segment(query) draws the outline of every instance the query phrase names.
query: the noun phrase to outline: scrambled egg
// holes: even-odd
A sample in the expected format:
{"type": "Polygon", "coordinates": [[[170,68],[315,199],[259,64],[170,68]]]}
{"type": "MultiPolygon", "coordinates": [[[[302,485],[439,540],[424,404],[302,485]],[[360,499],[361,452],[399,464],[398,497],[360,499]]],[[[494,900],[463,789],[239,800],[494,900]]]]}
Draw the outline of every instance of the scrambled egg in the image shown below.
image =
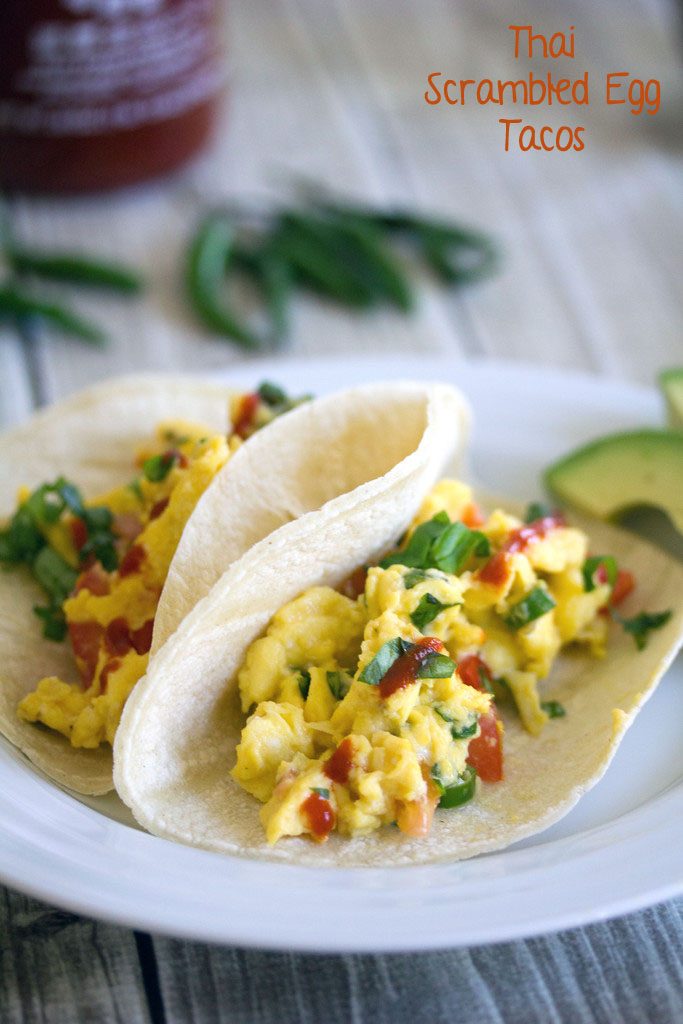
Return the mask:
{"type": "MultiPolygon", "coordinates": [[[[27,721],[39,722],[65,735],[74,747],[95,748],[105,741],[112,744],[125,701],[135,684],[146,671],[156,607],[172,559],[184,527],[199,498],[239,442],[183,421],[160,424],[154,442],[138,452],[138,465],[149,468],[131,483],[85,503],[89,508],[106,507],[113,515],[113,526],[119,558],[118,570],[107,573],[97,561],[79,575],[74,593],[62,605],[81,683],[68,683],[56,677],[46,677],[18,705],[18,715],[27,721]]],[[[86,535],[73,518],[63,517],[45,530],[47,541],[70,566],[79,566],[79,548],[86,535]]],[[[19,504],[29,495],[22,491],[19,504]]]]}
{"type": "Polygon", "coordinates": [[[587,591],[582,573],[587,554],[587,537],[558,519],[544,518],[528,525],[498,509],[484,521],[474,503],[469,486],[445,479],[427,496],[398,553],[367,571],[363,592],[354,598],[324,586],[311,588],[281,609],[273,618],[264,636],[252,643],[238,677],[243,712],[248,715],[231,773],[234,780],[262,803],[261,819],[270,844],[285,836],[307,835],[322,842],[333,828],[347,836],[363,835],[391,822],[410,835],[425,835],[437,804],[454,807],[474,795],[474,772],[468,758],[469,745],[480,737],[485,719],[496,719],[486,741],[500,747],[503,731],[486,685],[468,684],[456,669],[468,658],[483,666],[499,690],[512,695],[526,730],[537,735],[549,720],[537,688],[563,645],[579,641],[599,657],[604,651],[607,623],[598,613],[609,601],[611,587],[597,583],[587,591]],[[430,556],[424,555],[427,534],[436,539],[430,556]]]}

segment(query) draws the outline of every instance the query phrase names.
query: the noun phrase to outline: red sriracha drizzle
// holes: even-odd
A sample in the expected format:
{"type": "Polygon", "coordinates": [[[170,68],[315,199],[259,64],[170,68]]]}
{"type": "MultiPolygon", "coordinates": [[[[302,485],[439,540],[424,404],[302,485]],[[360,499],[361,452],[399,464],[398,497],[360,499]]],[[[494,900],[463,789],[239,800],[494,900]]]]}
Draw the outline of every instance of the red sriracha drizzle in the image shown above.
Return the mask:
{"type": "Polygon", "coordinates": [[[341,742],[332,755],[325,763],[323,770],[327,777],[343,786],[348,780],[352,765],[353,745],[349,736],[341,742]]]}
{"type": "Polygon", "coordinates": [[[546,537],[552,530],[566,525],[566,519],[560,514],[542,517],[512,531],[500,550],[479,570],[478,579],[482,582],[491,584],[495,586],[501,586],[506,582],[509,572],[509,554],[524,552],[530,545],[546,537]]]}
{"type": "MultiPolygon", "coordinates": [[[[503,780],[503,758],[502,737],[498,722],[497,708],[492,704],[490,710],[479,718],[480,735],[469,742],[467,762],[476,770],[478,776],[485,782],[497,782],[503,780]]],[[[488,680],[492,679],[490,670],[484,660],[478,655],[470,655],[463,658],[458,665],[458,674],[464,683],[481,691],[486,689],[482,675],[488,680]]]]}
{"type": "Polygon", "coordinates": [[[386,699],[394,693],[417,681],[420,669],[428,658],[444,649],[441,641],[433,637],[425,637],[415,643],[411,649],[394,661],[379,683],[379,693],[381,698],[386,699]]]}
{"type": "Polygon", "coordinates": [[[308,825],[312,836],[318,842],[324,842],[334,827],[336,820],[334,810],[330,802],[319,793],[313,791],[301,805],[301,810],[308,825]]]}

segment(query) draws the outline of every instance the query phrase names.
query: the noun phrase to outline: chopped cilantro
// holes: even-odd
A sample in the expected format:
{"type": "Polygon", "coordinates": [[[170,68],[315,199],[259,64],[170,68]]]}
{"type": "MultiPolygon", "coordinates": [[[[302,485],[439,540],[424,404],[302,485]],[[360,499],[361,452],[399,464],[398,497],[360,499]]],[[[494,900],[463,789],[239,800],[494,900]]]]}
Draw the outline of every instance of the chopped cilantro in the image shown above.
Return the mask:
{"type": "Polygon", "coordinates": [[[378,685],[396,660],[411,649],[413,645],[399,636],[384,643],[375,656],[366,666],[359,677],[360,681],[373,685],[378,685]]]}
{"type": "Polygon", "coordinates": [[[61,605],[73,590],[77,577],[77,572],[69,566],[55,550],[46,545],[40,550],[33,563],[33,574],[55,604],[61,605]]]}
{"type": "Polygon", "coordinates": [[[613,611],[613,618],[621,624],[624,630],[632,636],[638,650],[643,650],[646,646],[650,632],[663,627],[670,619],[672,615],[671,609],[662,612],[654,613],[643,612],[630,619],[625,619],[613,611]]]}
{"type": "Polygon", "coordinates": [[[128,489],[131,490],[140,502],[143,502],[144,498],[140,482],[138,478],[137,478],[132,481],[128,484],[128,489]]]}
{"type": "Polygon", "coordinates": [[[299,673],[298,684],[301,695],[304,700],[307,699],[310,687],[311,677],[309,670],[301,670],[299,673]]]}
{"type": "Polygon", "coordinates": [[[609,584],[612,588],[617,580],[618,572],[617,564],[614,556],[595,556],[586,559],[582,568],[582,572],[585,592],[592,592],[601,582],[595,578],[599,568],[603,566],[609,584]]]}
{"type": "Polygon", "coordinates": [[[524,518],[525,523],[529,524],[539,519],[545,518],[553,515],[553,509],[545,503],[535,501],[530,503],[527,507],[524,518]]]}
{"type": "Polygon", "coordinates": [[[327,683],[330,691],[336,700],[342,700],[346,695],[350,687],[347,679],[339,671],[328,671],[326,675],[327,683]]]}
{"type": "Polygon", "coordinates": [[[449,709],[442,705],[436,705],[434,708],[435,713],[450,725],[452,738],[457,740],[471,737],[476,733],[478,726],[478,720],[476,716],[471,716],[471,720],[464,725],[460,723],[454,718],[449,709]]]}
{"type": "Polygon", "coordinates": [[[288,399],[285,391],[280,387],[272,382],[264,381],[258,386],[257,393],[262,401],[271,406],[275,406],[285,403],[288,399]]]}
{"type": "Polygon", "coordinates": [[[151,457],[144,462],[142,468],[143,473],[147,480],[154,483],[163,481],[167,476],[177,459],[177,454],[174,452],[166,452],[151,457]]]}
{"type": "Polygon", "coordinates": [[[329,800],[330,796],[330,792],[328,788],[320,787],[313,787],[312,792],[318,795],[324,799],[329,800]]]}
{"type": "Polygon", "coordinates": [[[43,636],[48,639],[58,642],[62,642],[66,637],[67,631],[67,625],[65,615],[61,607],[51,605],[46,606],[34,606],[33,610],[36,616],[42,620],[43,624],[43,636]]]}
{"type": "Polygon", "coordinates": [[[518,630],[545,614],[555,607],[556,603],[547,590],[537,585],[525,597],[511,607],[509,612],[504,621],[513,630],[518,630]]]}
{"type": "Polygon", "coordinates": [[[414,611],[411,613],[410,618],[414,626],[424,632],[424,628],[430,623],[444,610],[454,606],[451,604],[443,604],[435,597],[430,592],[423,595],[414,611]]]}
{"type": "Polygon", "coordinates": [[[541,702],[541,707],[551,719],[564,717],[566,714],[566,709],[560,702],[553,700],[541,702]]]}
{"type": "Polygon", "coordinates": [[[435,653],[426,659],[419,668],[418,678],[449,678],[456,670],[456,665],[450,658],[443,654],[435,653]]]}
{"type": "Polygon", "coordinates": [[[462,570],[473,555],[486,556],[490,555],[490,545],[487,537],[479,531],[470,529],[461,522],[451,522],[446,512],[440,512],[431,519],[416,528],[405,548],[386,557],[379,563],[383,569],[397,564],[417,569],[435,568],[448,573],[456,574],[462,570]]]}

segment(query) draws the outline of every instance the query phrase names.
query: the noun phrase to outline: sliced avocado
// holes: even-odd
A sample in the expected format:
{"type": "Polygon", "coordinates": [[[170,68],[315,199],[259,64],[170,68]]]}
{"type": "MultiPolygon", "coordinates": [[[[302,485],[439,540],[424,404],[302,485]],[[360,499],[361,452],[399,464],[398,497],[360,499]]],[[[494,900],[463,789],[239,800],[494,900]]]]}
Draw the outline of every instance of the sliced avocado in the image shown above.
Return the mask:
{"type": "Polygon", "coordinates": [[[652,506],[664,510],[679,531],[683,532],[683,431],[644,429],[604,437],[574,451],[549,467],[544,474],[545,484],[554,496],[602,519],[618,519],[621,515],[638,506],[652,506]]]}
{"type": "Polygon", "coordinates": [[[667,403],[668,423],[671,428],[683,431],[683,366],[662,371],[659,376],[659,383],[667,403]]]}

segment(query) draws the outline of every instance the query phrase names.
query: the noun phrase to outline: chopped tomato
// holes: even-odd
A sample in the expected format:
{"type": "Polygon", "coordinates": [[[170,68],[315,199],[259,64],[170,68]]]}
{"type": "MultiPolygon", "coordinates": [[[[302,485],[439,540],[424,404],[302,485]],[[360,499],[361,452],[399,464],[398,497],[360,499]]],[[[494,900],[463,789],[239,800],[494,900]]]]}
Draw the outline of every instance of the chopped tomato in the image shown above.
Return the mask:
{"type": "Polygon", "coordinates": [[[467,527],[472,529],[477,528],[484,524],[485,519],[480,509],[475,503],[469,503],[463,510],[461,516],[461,520],[467,527]]]}
{"type": "Polygon", "coordinates": [[[152,508],[149,517],[150,521],[159,517],[165,510],[169,503],[169,497],[165,497],[156,502],[152,508]]]}
{"type": "Polygon", "coordinates": [[[635,579],[632,573],[626,570],[619,569],[609,602],[610,606],[617,606],[633,591],[636,585],[635,579]]]}
{"type": "Polygon", "coordinates": [[[364,592],[367,576],[367,567],[361,566],[352,573],[339,587],[340,592],[353,601],[364,592]]]}
{"type": "Polygon", "coordinates": [[[97,622],[91,621],[87,622],[69,622],[69,635],[78,669],[84,684],[88,685],[92,682],[98,661],[100,646],[104,630],[97,622]]]}
{"type": "Polygon", "coordinates": [[[139,655],[148,653],[151,647],[154,623],[154,619],[149,619],[143,626],[136,630],[130,632],[132,646],[139,655]]]}
{"type": "Polygon", "coordinates": [[[129,543],[133,542],[142,530],[142,523],[137,515],[130,513],[121,513],[114,516],[112,526],[112,530],[116,535],[129,543]]]}
{"type": "Polygon", "coordinates": [[[133,545],[129,550],[121,562],[119,568],[119,576],[122,578],[139,570],[145,558],[146,554],[145,549],[140,545],[133,545]]]}
{"type": "Polygon", "coordinates": [[[498,782],[503,780],[503,765],[502,724],[499,720],[496,706],[492,705],[491,710],[479,718],[480,735],[471,740],[468,749],[468,762],[476,771],[480,779],[485,782],[498,782]]]}
{"type": "MultiPolygon", "coordinates": [[[[495,782],[503,780],[503,750],[502,739],[503,729],[496,706],[492,703],[490,710],[479,718],[480,735],[470,741],[468,749],[468,762],[476,771],[478,776],[485,782],[495,782]]],[[[477,654],[464,657],[458,664],[458,674],[464,683],[480,691],[486,691],[492,678],[490,670],[485,661],[477,654]]]]}
{"type": "Polygon", "coordinates": [[[78,576],[74,590],[75,594],[85,589],[95,596],[106,596],[110,591],[110,583],[109,576],[99,562],[95,562],[87,569],[78,576]]]}
{"type": "Polygon", "coordinates": [[[126,654],[132,645],[129,627],[127,621],[122,617],[117,617],[108,624],[105,631],[105,643],[108,651],[113,655],[121,655],[126,654]]]}
{"type": "Polygon", "coordinates": [[[425,836],[429,833],[435,811],[439,803],[440,795],[438,788],[425,769],[423,769],[423,775],[427,784],[427,791],[425,796],[420,799],[404,803],[399,803],[396,819],[397,826],[404,834],[417,838],[425,836]]]}

